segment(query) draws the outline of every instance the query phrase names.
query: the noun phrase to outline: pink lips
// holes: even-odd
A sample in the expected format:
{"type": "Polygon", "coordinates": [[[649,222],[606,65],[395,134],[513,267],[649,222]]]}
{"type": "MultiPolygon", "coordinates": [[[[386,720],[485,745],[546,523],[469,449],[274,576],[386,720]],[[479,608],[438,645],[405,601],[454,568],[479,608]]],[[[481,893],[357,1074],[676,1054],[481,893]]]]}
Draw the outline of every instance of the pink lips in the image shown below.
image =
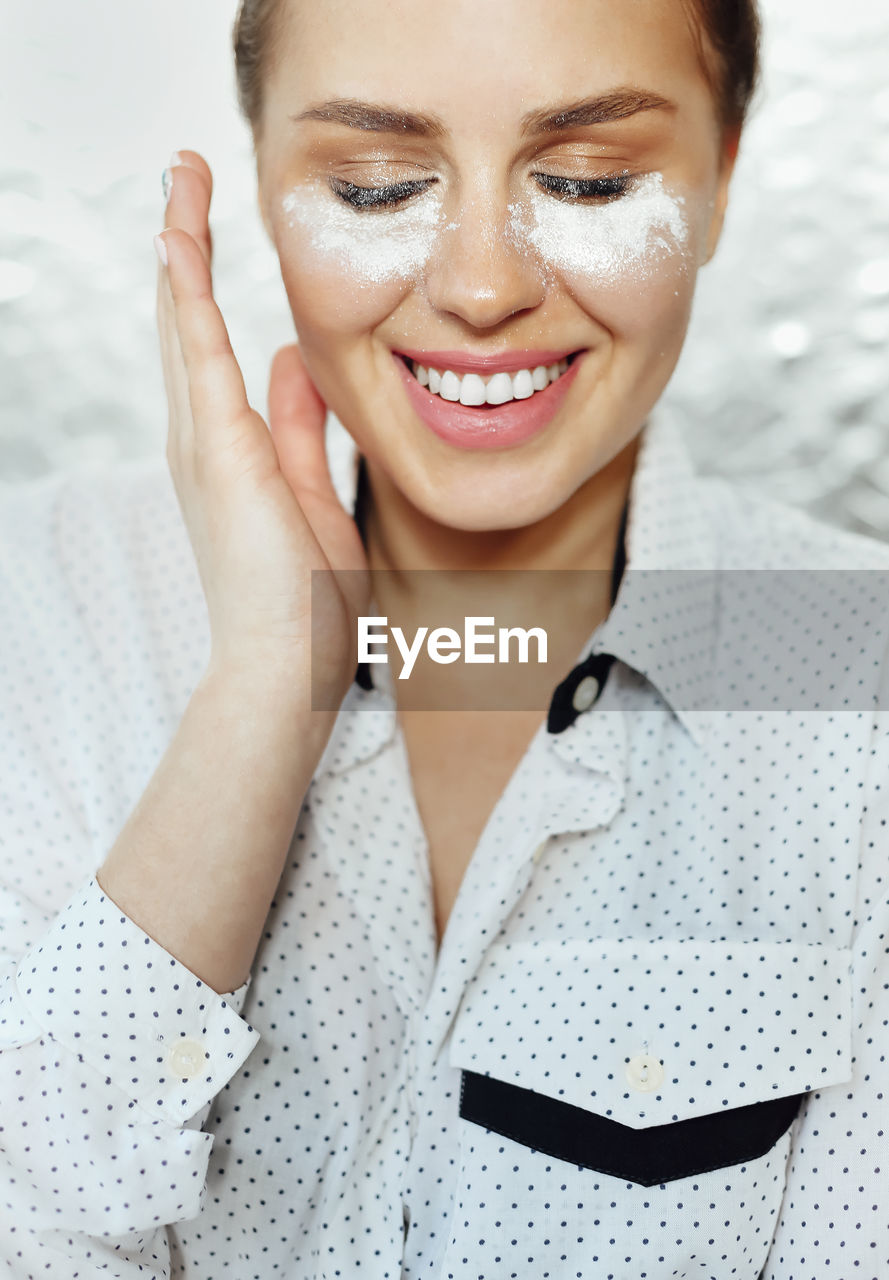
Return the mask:
{"type": "Polygon", "coordinates": [[[567,358],[576,348],[561,349],[515,350],[486,356],[453,350],[427,351],[403,348],[394,353],[405,356],[427,368],[432,367],[442,371],[449,369],[458,374],[469,373],[492,374],[498,371],[514,372],[524,368],[532,369],[540,365],[548,366],[567,358]]]}
{"type": "Polygon", "coordinates": [[[474,372],[482,376],[499,371],[513,372],[519,369],[554,364],[577,349],[561,350],[514,351],[487,357],[452,351],[424,351],[403,349],[393,356],[411,403],[421,420],[440,438],[457,447],[472,449],[495,449],[519,444],[543,430],[553,418],[575,378],[585,353],[577,355],[565,373],[543,390],[524,400],[514,400],[501,406],[473,407],[446,400],[422,387],[400,356],[406,356],[427,367],[449,369],[458,374],[474,372]]]}

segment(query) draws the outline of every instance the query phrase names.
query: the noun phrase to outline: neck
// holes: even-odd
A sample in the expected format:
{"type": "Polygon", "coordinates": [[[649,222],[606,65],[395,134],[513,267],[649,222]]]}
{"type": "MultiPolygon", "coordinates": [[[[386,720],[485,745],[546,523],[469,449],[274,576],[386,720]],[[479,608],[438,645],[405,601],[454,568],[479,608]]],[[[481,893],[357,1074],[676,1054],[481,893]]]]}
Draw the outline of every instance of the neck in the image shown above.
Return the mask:
{"type": "MultiPolygon", "coordinates": [[[[567,672],[595,628],[607,617],[611,607],[611,577],[623,509],[629,494],[641,432],[615,458],[583,484],[561,508],[539,522],[523,528],[484,532],[456,530],[435,522],[413,507],[377,468],[367,463],[368,483],[365,536],[376,612],[397,623],[411,636],[419,626],[448,624],[472,614],[496,617],[498,625],[542,626],[551,639],[549,664],[535,675],[543,691],[567,672]]],[[[436,667],[429,677],[437,689],[444,678],[458,680],[456,669],[436,667]]],[[[422,675],[411,680],[424,697],[422,675]]]]}

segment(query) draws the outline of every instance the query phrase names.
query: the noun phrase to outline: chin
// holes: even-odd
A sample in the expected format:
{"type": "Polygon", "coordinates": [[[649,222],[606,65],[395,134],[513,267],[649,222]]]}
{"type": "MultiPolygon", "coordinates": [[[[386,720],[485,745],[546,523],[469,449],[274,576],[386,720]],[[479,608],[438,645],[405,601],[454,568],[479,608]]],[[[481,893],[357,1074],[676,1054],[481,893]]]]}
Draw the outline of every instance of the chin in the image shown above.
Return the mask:
{"type": "Polygon", "coordinates": [[[560,508],[570,496],[570,492],[541,487],[539,476],[530,478],[527,484],[493,487],[489,479],[478,486],[477,490],[468,492],[465,484],[459,493],[430,495],[430,501],[419,500],[414,503],[427,517],[448,528],[474,533],[491,532],[528,527],[547,517],[560,508]]]}

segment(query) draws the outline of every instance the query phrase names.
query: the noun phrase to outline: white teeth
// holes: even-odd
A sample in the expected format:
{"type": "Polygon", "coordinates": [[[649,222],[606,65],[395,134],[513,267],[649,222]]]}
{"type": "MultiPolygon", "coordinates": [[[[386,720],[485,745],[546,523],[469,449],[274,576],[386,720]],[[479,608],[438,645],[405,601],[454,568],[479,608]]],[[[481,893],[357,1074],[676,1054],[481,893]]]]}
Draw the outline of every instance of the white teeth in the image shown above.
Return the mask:
{"type": "Polygon", "coordinates": [[[461,376],[450,370],[441,371],[410,362],[409,366],[419,383],[446,400],[468,406],[499,405],[515,399],[521,400],[529,398],[536,392],[543,390],[565,372],[568,366],[567,358],[548,366],[539,365],[531,369],[521,369],[512,374],[505,371],[495,373],[485,381],[479,374],[471,373],[461,376]]]}
{"type": "Polygon", "coordinates": [[[453,372],[449,370],[442,374],[439,393],[442,398],[454,402],[459,401],[461,393],[461,379],[453,372]]]}
{"type": "Polygon", "coordinates": [[[525,368],[516,372],[513,377],[513,395],[515,399],[526,399],[531,397],[534,393],[533,379],[530,371],[525,368]]]}
{"type": "Polygon", "coordinates": [[[461,404],[469,406],[478,406],[486,403],[486,385],[480,376],[476,374],[463,375],[460,386],[459,399],[461,404]]]}
{"type": "Polygon", "coordinates": [[[488,380],[486,391],[486,403],[493,405],[499,405],[512,400],[513,396],[512,378],[507,372],[500,372],[495,374],[488,380]]]}

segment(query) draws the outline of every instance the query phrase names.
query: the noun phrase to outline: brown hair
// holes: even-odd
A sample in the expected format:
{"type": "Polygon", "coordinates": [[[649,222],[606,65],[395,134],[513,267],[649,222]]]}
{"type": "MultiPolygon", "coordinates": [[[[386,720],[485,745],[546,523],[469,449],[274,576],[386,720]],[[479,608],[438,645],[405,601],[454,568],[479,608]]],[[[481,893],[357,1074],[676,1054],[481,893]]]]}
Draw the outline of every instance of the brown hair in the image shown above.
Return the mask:
{"type": "Polygon", "coordinates": [[[233,28],[232,37],[235,61],[237,94],[240,107],[256,139],[261,131],[264,100],[263,95],[264,83],[272,69],[274,52],[282,31],[283,8],[281,0],[241,0],[233,28]]]}
{"type": "MultiPolygon", "coordinates": [[[[757,0],[681,0],[699,51],[700,59],[712,91],[723,130],[740,131],[749,110],[759,76],[760,23],[757,0]]],[[[282,34],[284,0],[242,0],[232,31],[239,105],[256,138],[262,127],[264,83],[272,68],[275,49],[282,34]]]]}
{"type": "Polygon", "coordinates": [[[703,68],[713,95],[721,125],[728,132],[741,131],[759,83],[761,28],[757,0],[682,0],[703,68]]]}

